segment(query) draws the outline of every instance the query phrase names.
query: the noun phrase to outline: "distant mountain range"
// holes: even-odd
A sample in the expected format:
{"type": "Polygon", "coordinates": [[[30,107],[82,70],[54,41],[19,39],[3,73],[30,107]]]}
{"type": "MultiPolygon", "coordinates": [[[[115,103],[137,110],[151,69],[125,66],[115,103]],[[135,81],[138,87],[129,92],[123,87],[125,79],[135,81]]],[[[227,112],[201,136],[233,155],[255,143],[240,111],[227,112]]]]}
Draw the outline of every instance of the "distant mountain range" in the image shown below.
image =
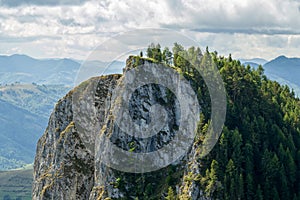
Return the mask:
{"type": "Polygon", "coordinates": [[[35,59],[25,55],[14,55],[10,56],[0,56],[0,79],[2,84],[8,84],[16,82],[27,83],[50,84],[58,84],[71,85],[73,82],[74,76],[80,67],[80,64],[72,60],[68,59],[50,59],[41,60],[35,59]]]}
{"type": "Polygon", "coordinates": [[[300,97],[300,58],[289,58],[285,56],[280,56],[268,62],[266,60],[262,59],[240,59],[241,63],[245,65],[249,65],[252,67],[256,68],[260,65],[262,65],[265,70],[265,75],[272,80],[274,80],[280,83],[280,84],[287,85],[294,90],[295,94],[299,97],[300,97]]]}
{"type": "MultiPolygon", "coordinates": [[[[78,72],[88,72],[89,76],[93,75],[95,76],[100,74],[115,73],[121,73],[124,63],[117,61],[113,62],[111,66],[106,70],[106,66],[111,63],[106,62],[96,61],[77,61],[70,59],[35,59],[31,57],[24,55],[15,54],[10,56],[0,56],[0,84],[9,84],[17,82],[24,83],[51,84],[51,85],[56,84],[74,86],[74,81],[76,80],[78,72]]],[[[83,73],[80,74],[84,76],[83,73]]]]}
{"type": "Polygon", "coordinates": [[[241,62],[242,63],[245,65],[249,64],[251,67],[251,64],[258,65],[256,66],[261,65],[263,65],[267,63],[268,61],[264,59],[260,58],[255,58],[251,59],[239,59],[241,62]]]}
{"type": "Polygon", "coordinates": [[[287,80],[292,83],[296,84],[296,85],[300,86],[300,58],[288,58],[284,56],[280,56],[275,59],[269,62],[264,65],[265,71],[267,74],[281,77],[287,80]]]}

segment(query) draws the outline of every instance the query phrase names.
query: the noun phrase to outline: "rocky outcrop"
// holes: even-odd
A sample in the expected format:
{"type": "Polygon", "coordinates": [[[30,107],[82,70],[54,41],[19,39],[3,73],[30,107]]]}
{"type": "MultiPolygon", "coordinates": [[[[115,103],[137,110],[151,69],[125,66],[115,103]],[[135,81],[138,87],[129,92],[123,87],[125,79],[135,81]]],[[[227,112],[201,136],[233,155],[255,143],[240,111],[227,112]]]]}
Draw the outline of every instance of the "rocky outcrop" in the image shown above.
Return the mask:
{"type": "Polygon", "coordinates": [[[164,199],[169,186],[177,186],[177,193],[184,193],[180,190],[186,190],[193,199],[200,199],[201,191],[193,183],[189,185],[185,184],[183,176],[189,171],[190,166],[187,162],[192,155],[183,155],[170,165],[154,172],[140,173],[123,172],[109,167],[101,162],[101,157],[97,155],[103,151],[110,151],[99,144],[99,138],[103,136],[109,138],[110,142],[123,150],[135,153],[152,152],[164,146],[172,140],[179,125],[179,104],[174,95],[164,86],[153,84],[149,84],[141,87],[133,93],[129,103],[130,117],[136,120],[136,124],[150,124],[153,117],[150,110],[157,105],[163,106],[165,110],[163,116],[167,117],[165,126],[157,134],[147,138],[137,138],[132,135],[127,134],[115,124],[116,120],[114,114],[117,108],[112,102],[114,91],[120,85],[129,70],[141,64],[151,66],[153,61],[130,56],[124,70],[124,76],[118,75],[110,75],[92,78],[75,88],[58,102],[49,120],[48,128],[38,142],[34,168],[33,199],[160,199],[164,199]]]}
{"type": "MultiPolygon", "coordinates": [[[[50,117],[48,126],[44,134],[38,142],[35,160],[34,169],[33,199],[88,199],[91,191],[94,185],[94,155],[89,147],[93,146],[93,137],[92,133],[86,137],[82,137],[82,127],[87,127],[94,128],[98,125],[93,121],[86,122],[91,124],[84,124],[87,117],[74,117],[76,110],[73,109],[75,103],[83,102],[87,101],[89,97],[93,96],[95,108],[99,108],[99,111],[104,110],[103,100],[115,85],[120,76],[118,75],[110,75],[90,79],[79,86],[67,94],[64,98],[59,101],[50,117]],[[96,96],[90,93],[91,89],[95,87],[97,82],[97,87],[95,91],[98,92],[96,96]],[[75,102],[73,98],[78,98],[75,102]]],[[[90,112],[88,116],[95,119],[96,113],[90,112]]]]}

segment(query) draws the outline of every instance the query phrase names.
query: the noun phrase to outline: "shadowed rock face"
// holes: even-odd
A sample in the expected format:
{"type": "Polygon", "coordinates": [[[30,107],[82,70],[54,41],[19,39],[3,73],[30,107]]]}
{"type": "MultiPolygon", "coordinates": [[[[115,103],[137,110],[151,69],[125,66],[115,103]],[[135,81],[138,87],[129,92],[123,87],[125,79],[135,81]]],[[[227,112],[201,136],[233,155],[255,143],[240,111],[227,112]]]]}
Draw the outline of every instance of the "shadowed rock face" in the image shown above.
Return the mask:
{"type": "MultiPolygon", "coordinates": [[[[177,185],[177,194],[184,190],[194,199],[200,199],[201,194],[196,183],[192,181],[187,185],[183,180],[183,175],[188,172],[187,161],[194,156],[185,155],[173,164],[157,171],[141,174],[128,173],[117,171],[102,164],[97,154],[100,148],[95,142],[100,135],[104,135],[109,138],[112,143],[123,150],[135,152],[149,152],[154,151],[171,141],[174,136],[174,130],[178,129],[178,118],[181,114],[177,112],[179,104],[174,95],[170,94],[164,86],[152,84],[145,85],[134,92],[129,102],[130,117],[136,120],[137,124],[147,123],[151,122],[150,107],[157,104],[164,106],[168,118],[166,126],[156,135],[149,138],[136,138],[123,132],[114,124],[113,107],[111,100],[114,89],[119,85],[129,69],[133,68],[138,63],[151,65],[151,61],[144,59],[135,60],[135,57],[131,57],[127,60],[123,75],[110,75],[92,78],[75,88],[59,101],[50,117],[48,126],[44,134],[38,142],[34,168],[33,199],[133,199],[163,199],[170,185],[177,185]]],[[[197,161],[190,162],[194,170],[199,170],[197,161]]]]}

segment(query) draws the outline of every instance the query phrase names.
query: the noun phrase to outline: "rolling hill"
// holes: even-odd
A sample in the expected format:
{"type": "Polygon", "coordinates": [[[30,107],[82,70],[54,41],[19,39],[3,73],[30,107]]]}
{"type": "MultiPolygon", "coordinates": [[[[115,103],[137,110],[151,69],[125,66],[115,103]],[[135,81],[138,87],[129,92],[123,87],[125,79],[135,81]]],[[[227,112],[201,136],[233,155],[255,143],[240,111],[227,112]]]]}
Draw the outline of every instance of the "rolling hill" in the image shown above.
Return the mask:
{"type": "Polygon", "coordinates": [[[43,86],[30,84],[23,85],[19,84],[12,84],[14,85],[0,86],[0,162],[0,170],[7,170],[21,167],[26,164],[32,163],[35,152],[35,146],[38,139],[45,129],[47,125],[47,120],[55,104],[70,88],[59,85],[50,85],[52,86],[41,85],[43,86]]]}
{"type": "Polygon", "coordinates": [[[0,170],[11,169],[20,167],[27,163],[31,163],[33,161],[33,157],[35,150],[35,145],[37,141],[39,136],[43,133],[45,126],[47,123],[47,118],[36,115],[28,111],[21,108],[15,106],[5,101],[0,100],[0,160],[0,170]]]}
{"type": "Polygon", "coordinates": [[[53,108],[56,101],[63,96],[72,88],[67,86],[61,85],[48,85],[26,84],[10,84],[12,85],[0,86],[0,99],[9,103],[16,106],[42,117],[48,118],[53,108]]]}
{"type": "Polygon", "coordinates": [[[27,170],[22,170],[4,171],[0,171],[0,199],[7,199],[30,200],[31,198],[32,182],[33,178],[32,173],[33,175],[33,169],[25,169],[27,170]]]}

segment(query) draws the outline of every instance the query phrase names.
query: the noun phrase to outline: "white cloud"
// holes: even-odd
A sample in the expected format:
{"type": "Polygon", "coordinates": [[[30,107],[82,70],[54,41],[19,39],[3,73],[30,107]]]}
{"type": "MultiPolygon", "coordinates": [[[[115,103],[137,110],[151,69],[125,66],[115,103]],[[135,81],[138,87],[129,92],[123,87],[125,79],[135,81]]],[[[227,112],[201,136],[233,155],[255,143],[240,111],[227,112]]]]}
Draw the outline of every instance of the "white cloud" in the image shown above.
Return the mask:
{"type": "Polygon", "coordinates": [[[27,0],[25,6],[17,1],[0,0],[0,15],[0,54],[10,52],[17,48],[21,52],[38,57],[74,57],[82,59],[96,46],[110,36],[120,32],[140,28],[150,27],[155,28],[169,28],[184,32],[198,40],[201,45],[208,45],[213,49],[225,54],[230,52],[240,57],[256,57],[261,56],[268,58],[277,54],[283,54],[296,56],[296,50],[299,46],[300,22],[299,1],[291,0],[270,0],[266,1],[256,0],[224,0],[220,1],[212,0],[156,0],[152,1],[142,0],[133,0],[123,1],[119,0],[91,1],[66,1],[51,0],[45,1],[27,0]]]}

